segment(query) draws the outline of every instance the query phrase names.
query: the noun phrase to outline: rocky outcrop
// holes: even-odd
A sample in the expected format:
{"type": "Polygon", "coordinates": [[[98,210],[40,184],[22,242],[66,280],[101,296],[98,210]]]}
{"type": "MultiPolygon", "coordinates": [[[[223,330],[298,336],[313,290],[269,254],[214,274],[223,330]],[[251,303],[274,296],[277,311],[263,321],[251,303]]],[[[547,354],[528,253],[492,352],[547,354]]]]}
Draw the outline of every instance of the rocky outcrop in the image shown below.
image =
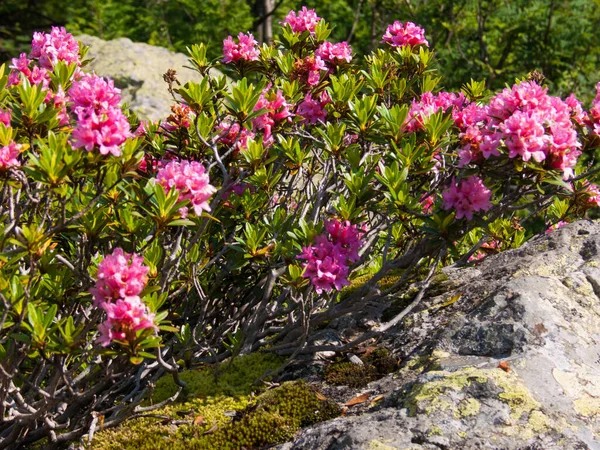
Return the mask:
{"type": "Polygon", "coordinates": [[[373,403],[361,415],[341,417],[304,430],[292,441],[279,449],[333,450],[352,449],[600,449],[600,223],[581,221],[532,240],[519,249],[488,257],[475,267],[442,270],[420,311],[389,332],[384,341],[402,360],[401,370],[369,385],[362,391],[374,395],[383,393],[385,399],[373,403]]]}
{"type": "Polygon", "coordinates": [[[143,119],[157,120],[166,118],[170,113],[170,106],[175,103],[168,91],[168,87],[163,78],[168,69],[174,69],[177,74],[177,79],[183,84],[189,81],[200,81],[200,74],[184,66],[190,66],[187,55],[172,52],[167,49],[142,43],[135,43],[125,37],[109,41],[105,41],[96,37],[85,35],[76,37],[85,45],[91,47],[87,58],[94,58],[88,67],[99,75],[112,78],[117,86],[122,90],[123,101],[143,119]]]}

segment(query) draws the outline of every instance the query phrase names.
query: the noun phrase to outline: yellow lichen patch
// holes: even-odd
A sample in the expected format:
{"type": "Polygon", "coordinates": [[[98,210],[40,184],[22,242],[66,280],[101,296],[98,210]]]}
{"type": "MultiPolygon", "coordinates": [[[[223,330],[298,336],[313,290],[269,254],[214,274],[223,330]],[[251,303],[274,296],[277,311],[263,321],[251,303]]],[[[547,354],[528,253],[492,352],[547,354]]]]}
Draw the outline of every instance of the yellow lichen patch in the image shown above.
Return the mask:
{"type": "Polygon", "coordinates": [[[536,434],[545,432],[552,428],[553,428],[553,424],[549,418],[539,410],[535,410],[530,413],[528,420],[528,424],[532,427],[531,428],[536,434]]]}
{"type": "Polygon", "coordinates": [[[540,411],[540,405],[532,396],[529,390],[515,374],[496,369],[463,368],[454,372],[442,371],[431,371],[427,373],[431,381],[415,384],[407,394],[403,405],[409,409],[409,415],[424,414],[431,415],[443,412],[451,413],[455,419],[466,419],[477,415],[481,409],[480,401],[471,397],[466,388],[475,383],[486,384],[490,383],[493,387],[489,392],[499,389],[498,399],[507,405],[510,411],[510,422],[501,430],[507,434],[518,434],[531,435],[556,428],[552,420],[540,411]],[[465,397],[457,403],[457,395],[461,395],[465,397]]]}
{"type": "MultiPolygon", "coordinates": [[[[419,413],[424,413],[429,415],[438,411],[444,411],[456,408],[453,402],[444,395],[449,391],[461,391],[472,383],[477,382],[485,383],[488,378],[477,369],[466,368],[455,372],[437,371],[427,372],[431,377],[439,377],[433,381],[415,385],[408,394],[405,403],[409,410],[409,414],[413,416],[419,413]]],[[[460,414],[459,411],[454,411],[455,414],[460,414]]]]}
{"type": "Polygon", "coordinates": [[[255,398],[245,397],[237,399],[222,396],[213,398],[197,399],[153,412],[154,417],[130,420],[116,429],[100,432],[94,440],[92,450],[198,450],[254,448],[283,442],[291,438],[300,427],[335,417],[340,413],[339,407],[332,402],[320,400],[306,383],[298,381],[286,383],[255,398]],[[189,423],[182,423],[182,417],[189,417],[189,423]]]}
{"type": "Polygon", "coordinates": [[[439,435],[439,436],[443,435],[443,432],[441,428],[437,426],[434,426],[430,428],[427,433],[428,436],[439,435]]]}
{"type": "Polygon", "coordinates": [[[382,442],[375,440],[374,440],[369,443],[369,450],[396,450],[396,447],[392,447],[382,442]]]}
{"type": "Polygon", "coordinates": [[[473,416],[478,414],[481,408],[481,405],[479,401],[473,398],[468,398],[459,403],[458,408],[458,414],[454,416],[457,418],[473,416]]]}
{"type": "Polygon", "coordinates": [[[574,402],[574,407],[577,413],[583,416],[588,417],[595,417],[600,418],[600,398],[595,398],[588,396],[577,399],[574,402]]]}

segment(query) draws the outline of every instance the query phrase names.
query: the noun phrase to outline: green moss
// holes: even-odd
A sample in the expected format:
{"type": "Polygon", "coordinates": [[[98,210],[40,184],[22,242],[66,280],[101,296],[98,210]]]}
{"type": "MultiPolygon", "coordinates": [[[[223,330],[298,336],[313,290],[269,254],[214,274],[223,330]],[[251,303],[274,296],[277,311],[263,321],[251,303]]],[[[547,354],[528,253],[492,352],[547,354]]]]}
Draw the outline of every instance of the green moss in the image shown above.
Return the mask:
{"type": "MultiPolygon", "coordinates": [[[[218,396],[218,395],[238,397],[250,394],[256,388],[252,384],[268,371],[276,369],[284,361],[281,357],[267,353],[255,353],[243,356],[221,364],[217,367],[208,366],[195,370],[186,370],[180,374],[180,378],[187,383],[180,400],[190,399],[196,397],[218,396]]],[[[177,388],[171,376],[165,376],[157,382],[150,403],[157,403],[176,394],[177,388]]]]}
{"type": "MultiPolygon", "coordinates": [[[[342,300],[350,295],[354,293],[372,279],[373,274],[365,274],[367,275],[362,275],[350,280],[350,285],[344,288],[341,293],[340,298],[342,300]]],[[[402,276],[403,270],[392,270],[380,280],[377,285],[380,289],[384,290],[389,288],[395,284],[400,278],[402,276]]]]}
{"type": "Polygon", "coordinates": [[[363,363],[362,365],[349,362],[339,362],[329,365],[325,371],[324,378],[328,383],[336,385],[342,385],[352,387],[362,387],[370,382],[380,378],[387,374],[397,370],[397,361],[392,357],[387,349],[383,348],[377,348],[368,355],[362,358],[363,363]]]}
{"type": "Polygon", "coordinates": [[[288,382],[253,399],[249,396],[236,399],[229,397],[220,396],[203,399],[195,399],[188,402],[169,406],[153,412],[157,416],[180,420],[184,417],[189,417],[190,423],[199,418],[199,424],[188,423],[176,425],[169,419],[141,418],[129,421],[115,429],[105,430],[97,434],[92,446],[92,450],[198,450],[255,448],[283,442],[291,438],[300,427],[338,416],[340,412],[339,407],[333,402],[320,400],[304,381],[288,382]]]}
{"type": "Polygon", "coordinates": [[[355,388],[364,386],[374,379],[376,372],[375,368],[373,366],[366,364],[361,365],[350,362],[340,362],[329,365],[325,371],[324,378],[326,382],[335,385],[342,385],[355,388]]]}

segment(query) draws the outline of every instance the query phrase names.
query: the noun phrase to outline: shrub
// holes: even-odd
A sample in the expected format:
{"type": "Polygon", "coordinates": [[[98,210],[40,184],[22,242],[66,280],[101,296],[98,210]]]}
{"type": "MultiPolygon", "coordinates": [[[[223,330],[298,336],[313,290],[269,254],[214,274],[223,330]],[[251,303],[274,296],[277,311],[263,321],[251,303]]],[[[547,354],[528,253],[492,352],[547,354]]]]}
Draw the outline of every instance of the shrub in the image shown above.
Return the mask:
{"type": "MultiPolygon", "coordinates": [[[[417,25],[394,23],[385,35],[383,46],[358,64],[345,44],[327,43],[330,27],[312,11],[305,10],[285,17],[281,41],[259,47],[248,34],[224,41],[224,62],[208,61],[203,44],[190,48],[191,63],[202,76],[201,82],[179,85],[172,71],[164,75],[178,103],[170,116],[160,123],[140,123],[136,116],[121,109],[119,92],[110,81],[85,72],[85,52],[63,28],[34,38],[33,50],[0,69],[0,320],[0,401],[3,417],[0,434],[3,448],[18,448],[45,438],[56,448],[91,432],[102,416],[106,427],[117,425],[131,414],[148,411],[176,398],[186,384],[178,378],[178,360],[189,366],[262,350],[293,358],[300,353],[348,349],[359,341],[340,347],[311,345],[311,331],[376,299],[382,302],[412,281],[421,283],[409,309],[418,303],[440,264],[465,264],[480,248],[507,250],[549,226],[581,217],[600,200],[595,184],[599,94],[588,115],[573,96],[565,100],[552,96],[531,76],[493,95],[474,80],[456,94],[436,89],[440,81],[431,66],[434,56],[417,25]],[[161,404],[142,405],[152,382],[169,372],[179,389],[161,404]],[[341,290],[359,276],[365,282],[342,297],[341,290]],[[231,78],[207,76],[213,65],[227,71],[231,78]]],[[[359,339],[383,333],[411,310],[403,309],[385,325],[359,339]]]]}

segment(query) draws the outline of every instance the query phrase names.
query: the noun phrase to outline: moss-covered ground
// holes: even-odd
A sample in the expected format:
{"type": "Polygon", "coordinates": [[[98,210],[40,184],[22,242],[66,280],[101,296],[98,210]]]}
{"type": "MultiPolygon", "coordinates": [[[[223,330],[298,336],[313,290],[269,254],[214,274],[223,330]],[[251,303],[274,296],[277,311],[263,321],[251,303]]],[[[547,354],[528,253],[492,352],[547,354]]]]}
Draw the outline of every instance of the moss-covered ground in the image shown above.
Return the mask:
{"type": "MultiPolygon", "coordinates": [[[[302,381],[289,382],[258,394],[253,382],[267,370],[277,367],[282,361],[270,355],[254,354],[236,359],[229,365],[223,363],[216,378],[214,368],[209,367],[183,372],[180,377],[188,383],[184,393],[184,400],[153,411],[145,416],[131,419],[116,428],[98,432],[92,444],[92,450],[154,450],[253,449],[286,441],[301,427],[334,417],[340,414],[339,406],[323,399],[309,385],[302,381]]],[[[152,401],[157,402],[170,396],[176,390],[172,379],[165,377],[158,382],[152,401]]]]}

